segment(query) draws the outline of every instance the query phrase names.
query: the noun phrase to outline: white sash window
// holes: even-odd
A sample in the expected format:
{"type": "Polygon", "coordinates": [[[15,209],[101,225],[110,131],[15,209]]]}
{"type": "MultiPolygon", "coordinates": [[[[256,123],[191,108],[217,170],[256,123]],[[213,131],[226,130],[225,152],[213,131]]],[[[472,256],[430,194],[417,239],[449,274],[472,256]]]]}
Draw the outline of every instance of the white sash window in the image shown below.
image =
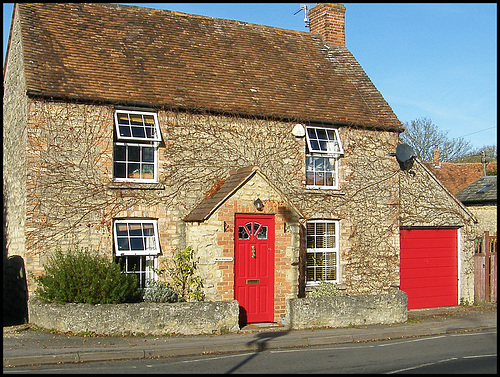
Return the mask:
{"type": "Polygon", "coordinates": [[[152,112],[146,112],[117,110],[114,115],[115,121],[116,139],[113,146],[113,180],[119,182],[157,182],[158,158],[157,150],[161,137],[157,114],[152,112]]]}
{"type": "Polygon", "coordinates": [[[335,189],[339,189],[338,170],[338,159],[340,155],[344,153],[338,130],[334,129],[317,127],[306,127],[306,134],[307,147],[306,156],[306,188],[312,188],[335,189]]]}
{"type": "Polygon", "coordinates": [[[129,111],[121,110],[116,110],[114,115],[115,119],[115,124],[117,139],[120,140],[145,141],[154,141],[158,142],[161,141],[161,137],[157,115],[156,113],[152,112],[129,111]]]}
{"type": "Polygon", "coordinates": [[[115,220],[113,229],[115,253],[116,256],[127,255],[156,255],[160,253],[157,220],[115,220]]]}
{"type": "Polygon", "coordinates": [[[313,286],[318,284],[323,281],[328,282],[339,283],[339,221],[333,220],[312,220],[307,222],[307,256],[306,275],[307,285],[313,286]]]}

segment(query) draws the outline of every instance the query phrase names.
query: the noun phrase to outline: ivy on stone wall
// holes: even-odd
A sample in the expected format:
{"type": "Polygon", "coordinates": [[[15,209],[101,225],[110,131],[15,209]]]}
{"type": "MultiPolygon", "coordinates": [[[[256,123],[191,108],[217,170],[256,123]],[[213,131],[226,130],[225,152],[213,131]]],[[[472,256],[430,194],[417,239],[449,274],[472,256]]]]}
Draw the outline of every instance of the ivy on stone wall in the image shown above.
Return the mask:
{"type": "MultiPolygon", "coordinates": [[[[103,250],[111,249],[112,219],[118,216],[126,216],[137,211],[149,216],[161,209],[170,216],[170,221],[181,223],[184,216],[236,168],[258,165],[262,171],[307,218],[337,219],[341,221],[340,264],[343,282],[351,294],[385,290],[399,281],[399,228],[403,224],[433,223],[451,214],[457,223],[463,223],[463,217],[454,218],[452,212],[461,213],[456,204],[448,202],[442,197],[423,196],[427,189],[410,184],[411,179],[429,183],[424,171],[415,178],[402,171],[391,153],[399,142],[396,132],[342,126],[339,130],[345,153],[339,160],[340,190],[311,190],[305,188],[305,140],[292,135],[291,131],[298,120],[280,121],[274,119],[242,117],[237,114],[216,115],[201,111],[190,113],[161,108],[158,113],[162,136],[158,151],[159,184],[143,184],[113,183],[113,108],[107,105],[93,104],[71,104],[41,101],[32,101],[28,128],[27,218],[26,223],[28,255],[43,254],[57,246],[78,242],[103,250]]],[[[164,251],[169,252],[179,245],[164,245],[164,251]]],[[[171,237],[181,238],[182,226],[171,237]]]]}

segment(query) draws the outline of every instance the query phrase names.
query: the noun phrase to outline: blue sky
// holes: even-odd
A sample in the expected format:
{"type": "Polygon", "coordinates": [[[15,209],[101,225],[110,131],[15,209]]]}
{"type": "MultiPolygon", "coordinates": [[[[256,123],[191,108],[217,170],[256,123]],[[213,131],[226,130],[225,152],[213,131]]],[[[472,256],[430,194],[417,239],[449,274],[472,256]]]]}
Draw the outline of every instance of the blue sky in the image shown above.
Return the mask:
{"type": "MultiPolygon", "coordinates": [[[[429,118],[441,130],[446,132],[449,138],[463,137],[475,147],[497,144],[497,3],[491,3],[343,3],[346,8],[346,45],[361,65],[402,122],[406,122],[423,117],[429,118]]],[[[308,31],[303,22],[304,12],[294,13],[300,10],[300,3],[131,3],[129,4],[235,20],[294,30],[308,31]]],[[[4,3],[4,61],[12,14],[13,4],[4,3]]],[[[310,8],[317,3],[306,3],[310,8]]]]}

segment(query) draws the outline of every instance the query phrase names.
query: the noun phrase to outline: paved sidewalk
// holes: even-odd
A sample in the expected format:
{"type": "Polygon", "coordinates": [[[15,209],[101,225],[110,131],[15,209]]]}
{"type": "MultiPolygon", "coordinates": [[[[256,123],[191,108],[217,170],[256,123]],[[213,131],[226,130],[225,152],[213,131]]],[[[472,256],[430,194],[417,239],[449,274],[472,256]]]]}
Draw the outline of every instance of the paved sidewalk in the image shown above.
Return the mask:
{"type": "Polygon", "coordinates": [[[207,354],[214,353],[256,352],[268,349],[302,347],[403,338],[472,331],[497,329],[497,304],[470,307],[457,306],[428,309],[409,310],[408,322],[402,324],[358,326],[347,328],[304,330],[287,330],[280,326],[252,325],[244,327],[239,333],[218,335],[182,336],[172,336],[84,337],[30,329],[28,325],[4,327],[3,348],[3,368],[18,366],[129,359],[155,358],[207,354]]]}

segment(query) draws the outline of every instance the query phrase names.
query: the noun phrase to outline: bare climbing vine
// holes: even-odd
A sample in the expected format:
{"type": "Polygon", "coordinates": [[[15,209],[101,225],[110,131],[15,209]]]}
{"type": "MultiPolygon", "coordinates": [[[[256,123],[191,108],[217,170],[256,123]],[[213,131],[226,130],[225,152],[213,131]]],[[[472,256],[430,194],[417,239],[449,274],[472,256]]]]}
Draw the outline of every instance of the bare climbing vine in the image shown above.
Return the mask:
{"type": "Polygon", "coordinates": [[[33,114],[28,124],[29,134],[27,224],[28,248],[32,254],[42,253],[49,248],[61,247],[61,243],[84,242],[88,233],[102,232],[108,238],[112,221],[120,212],[139,206],[150,207],[158,206],[190,208],[234,169],[251,165],[260,165],[267,176],[277,182],[288,182],[297,185],[301,164],[292,163],[301,159],[297,140],[290,138],[290,123],[261,119],[240,118],[235,115],[215,116],[208,113],[191,114],[171,111],[161,112],[160,121],[163,140],[158,149],[159,184],[125,184],[113,182],[113,107],[38,101],[33,103],[33,114]]]}
{"type": "Polygon", "coordinates": [[[26,213],[27,249],[32,256],[74,241],[85,244],[86,238],[109,239],[113,218],[131,208],[172,207],[185,214],[218,186],[233,169],[255,165],[309,218],[341,219],[341,266],[343,279],[350,294],[385,289],[399,280],[399,270],[392,267],[399,264],[399,229],[401,225],[426,224],[440,225],[468,221],[461,210],[447,199],[432,197],[432,190],[425,186],[429,181],[419,166],[414,177],[400,170],[395,158],[389,155],[396,148],[398,133],[342,127],[340,131],[345,153],[339,162],[340,190],[307,190],[304,184],[304,161],[305,141],[290,134],[295,122],[262,118],[242,117],[237,114],[214,115],[207,112],[184,112],[160,108],[159,116],[162,138],[158,151],[159,184],[141,184],[140,189],[130,184],[113,183],[113,110],[111,106],[96,104],[73,104],[39,101],[33,101],[28,127],[28,160],[26,213]]]}

